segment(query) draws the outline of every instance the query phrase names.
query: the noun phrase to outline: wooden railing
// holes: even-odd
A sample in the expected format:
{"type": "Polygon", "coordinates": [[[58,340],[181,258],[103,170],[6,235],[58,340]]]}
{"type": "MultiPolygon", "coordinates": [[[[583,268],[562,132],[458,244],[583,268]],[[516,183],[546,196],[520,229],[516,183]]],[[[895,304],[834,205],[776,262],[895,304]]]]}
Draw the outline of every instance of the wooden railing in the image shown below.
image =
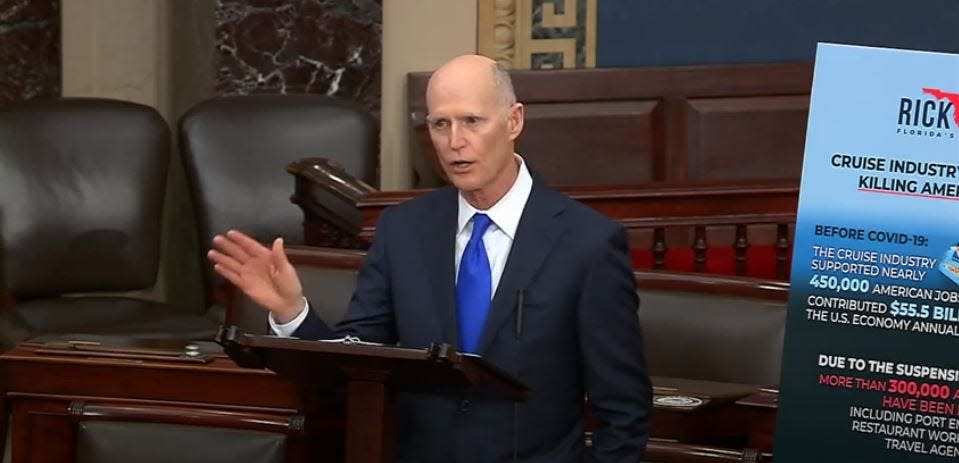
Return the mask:
{"type": "MultiPolygon", "coordinates": [[[[714,273],[711,259],[719,259],[713,249],[730,248],[728,269],[718,273],[758,276],[784,281],[788,280],[792,235],[798,199],[798,183],[794,179],[756,182],[715,182],[688,184],[659,183],[642,186],[616,185],[584,185],[559,188],[565,193],[623,224],[630,234],[633,250],[651,255],[647,264],[638,263],[636,267],[670,271],[670,257],[680,251],[691,254],[689,266],[680,266],[679,270],[714,273]],[[750,273],[750,260],[758,253],[773,261],[765,265],[772,270],[758,273],[750,273]],[[769,252],[759,253],[750,252],[761,248],[769,252]]],[[[384,209],[423,194],[429,190],[378,191],[348,175],[335,164],[321,158],[311,158],[289,165],[287,170],[296,177],[292,199],[304,212],[304,238],[307,245],[363,249],[368,246],[375,232],[376,222],[384,209]]],[[[637,262],[642,260],[643,254],[637,254],[637,262]]]]}

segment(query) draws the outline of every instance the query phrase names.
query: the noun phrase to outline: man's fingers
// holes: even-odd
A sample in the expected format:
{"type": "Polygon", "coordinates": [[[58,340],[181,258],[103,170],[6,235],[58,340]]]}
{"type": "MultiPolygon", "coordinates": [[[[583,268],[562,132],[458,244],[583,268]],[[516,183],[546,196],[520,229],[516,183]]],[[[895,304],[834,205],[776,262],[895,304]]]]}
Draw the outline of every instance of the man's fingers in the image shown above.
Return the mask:
{"type": "Polygon", "coordinates": [[[223,254],[228,255],[241,262],[248,261],[251,255],[230,237],[222,235],[216,235],[213,239],[213,247],[223,254]]]}
{"type": "Polygon", "coordinates": [[[215,264],[214,267],[215,272],[227,280],[235,286],[239,288],[241,285],[242,280],[239,274],[235,272],[228,269],[220,264],[215,264]]]}
{"type": "Polygon", "coordinates": [[[274,240],[272,247],[272,251],[273,263],[275,267],[279,269],[281,268],[285,269],[291,266],[288,259],[284,249],[283,238],[278,238],[274,240]]]}
{"type": "Polygon", "coordinates": [[[240,262],[233,258],[216,250],[210,250],[207,255],[210,260],[214,262],[215,266],[223,267],[226,270],[236,274],[240,273],[243,266],[240,262]]]}
{"type": "Polygon", "coordinates": [[[240,247],[248,255],[252,257],[261,256],[270,251],[265,246],[243,233],[235,230],[229,230],[226,235],[230,241],[240,247]]]}

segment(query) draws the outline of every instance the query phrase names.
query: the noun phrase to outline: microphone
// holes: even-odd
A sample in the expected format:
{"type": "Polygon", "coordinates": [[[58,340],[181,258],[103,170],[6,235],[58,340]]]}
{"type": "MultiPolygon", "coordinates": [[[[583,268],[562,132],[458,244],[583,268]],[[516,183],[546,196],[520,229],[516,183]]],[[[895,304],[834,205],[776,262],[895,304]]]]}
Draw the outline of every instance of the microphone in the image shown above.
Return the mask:
{"type": "Polygon", "coordinates": [[[521,337],[523,325],[523,313],[524,303],[525,289],[520,289],[517,293],[517,300],[515,322],[515,334],[517,341],[521,337]]]}
{"type": "MultiPolygon", "coordinates": [[[[525,293],[524,289],[517,290],[517,298],[515,318],[515,336],[517,341],[519,341],[522,334],[523,324],[523,313],[525,293]]],[[[519,415],[520,403],[514,403],[514,424],[513,429],[514,433],[513,438],[513,463],[518,462],[519,432],[519,415]]]]}

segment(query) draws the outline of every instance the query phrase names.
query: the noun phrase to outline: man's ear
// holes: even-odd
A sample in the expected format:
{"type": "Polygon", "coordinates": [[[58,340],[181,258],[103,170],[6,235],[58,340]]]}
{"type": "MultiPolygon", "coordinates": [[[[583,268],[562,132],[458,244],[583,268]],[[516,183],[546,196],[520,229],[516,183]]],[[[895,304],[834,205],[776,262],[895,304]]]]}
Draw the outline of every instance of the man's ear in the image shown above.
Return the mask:
{"type": "Polygon", "coordinates": [[[525,118],[525,108],[522,103],[516,103],[510,108],[507,122],[510,141],[515,141],[519,136],[523,130],[525,118]]]}

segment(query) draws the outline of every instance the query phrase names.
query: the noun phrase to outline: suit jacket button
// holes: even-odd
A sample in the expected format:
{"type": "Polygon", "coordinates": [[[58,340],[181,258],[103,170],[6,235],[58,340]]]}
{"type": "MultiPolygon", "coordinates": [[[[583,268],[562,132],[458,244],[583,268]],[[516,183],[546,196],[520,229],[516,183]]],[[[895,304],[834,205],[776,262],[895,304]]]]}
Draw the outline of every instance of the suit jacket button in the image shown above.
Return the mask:
{"type": "Polygon", "coordinates": [[[468,412],[471,408],[472,404],[470,400],[465,399],[460,402],[459,411],[462,412],[468,412]]]}

